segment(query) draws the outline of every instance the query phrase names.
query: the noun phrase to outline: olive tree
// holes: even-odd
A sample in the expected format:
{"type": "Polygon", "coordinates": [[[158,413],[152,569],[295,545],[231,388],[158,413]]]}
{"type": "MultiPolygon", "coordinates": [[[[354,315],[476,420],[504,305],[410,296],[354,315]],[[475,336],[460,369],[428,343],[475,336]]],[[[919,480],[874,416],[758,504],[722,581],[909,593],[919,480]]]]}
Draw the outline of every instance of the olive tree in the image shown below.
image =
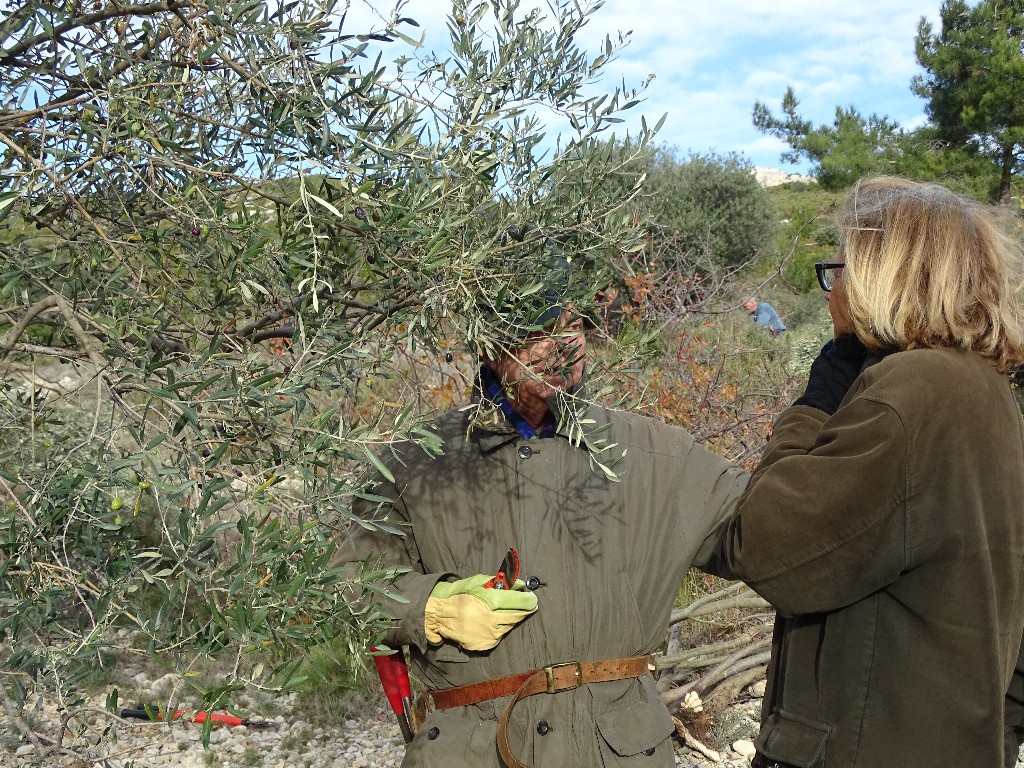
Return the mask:
{"type": "MultiPolygon", "coordinates": [[[[217,679],[192,677],[208,704],[245,685],[280,685],[306,649],[347,632],[355,645],[374,641],[382,621],[373,607],[347,605],[344,586],[354,580],[384,591],[388,574],[372,570],[343,574],[330,565],[334,550],[351,520],[350,501],[364,492],[358,478],[393,441],[414,440],[431,452],[441,449],[428,427],[431,407],[460,393],[465,378],[449,364],[465,349],[502,343],[502,315],[531,300],[553,246],[573,263],[577,302],[585,304],[613,256],[642,246],[627,204],[635,190],[608,189],[600,182],[617,169],[590,151],[644,91],[601,88],[600,73],[628,37],[607,37],[595,53],[580,48],[580,29],[595,22],[601,2],[552,2],[545,11],[510,0],[452,2],[445,52],[430,51],[400,2],[376,26],[350,29],[348,3],[325,0],[159,0],[148,2],[8,0],[0,31],[0,390],[0,695],[12,718],[28,684],[46,685],[73,712],[83,676],[132,653],[159,654],[182,673],[209,657],[228,659],[217,679]],[[556,141],[548,136],[550,124],[566,125],[556,141]]],[[[649,132],[645,123],[632,144],[642,150],[649,132]]]]}

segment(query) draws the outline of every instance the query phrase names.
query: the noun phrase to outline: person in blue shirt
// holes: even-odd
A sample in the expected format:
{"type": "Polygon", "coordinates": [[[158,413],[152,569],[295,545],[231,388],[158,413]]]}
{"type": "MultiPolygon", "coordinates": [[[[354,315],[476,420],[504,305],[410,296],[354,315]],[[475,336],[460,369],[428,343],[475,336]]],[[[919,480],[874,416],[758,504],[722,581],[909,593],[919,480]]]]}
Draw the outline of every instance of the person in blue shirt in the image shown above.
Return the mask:
{"type": "Polygon", "coordinates": [[[774,336],[780,335],[786,331],[786,327],[780,318],[774,307],[766,302],[760,301],[753,297],[749,297],[746,301],[743,306],[752,315],[752,319],[760,326],[764,327],[774,336]]]}

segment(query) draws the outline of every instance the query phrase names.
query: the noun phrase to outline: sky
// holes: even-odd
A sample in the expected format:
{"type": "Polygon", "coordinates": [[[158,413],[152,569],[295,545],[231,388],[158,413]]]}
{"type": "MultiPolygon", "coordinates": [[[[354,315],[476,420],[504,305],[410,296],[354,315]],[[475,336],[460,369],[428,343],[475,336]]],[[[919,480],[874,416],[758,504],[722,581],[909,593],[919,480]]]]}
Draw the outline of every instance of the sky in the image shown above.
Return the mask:
{"type": "MultiPolygon", "coordinates": [[[[798,114],[816,125],[831,124],[837,105],[856,107],[863,115],[883,114],[909,129],[924,122],[924,101],[910,91],[911,78],[922,71],[914,59],[914,38],[922,15],[938,26],[939,0],[853,0],[826,3],[814,0],[607,0],[592,18],[578,42],[594,53],[606,34],[631,31],[630,43],[607,69],[603,84],[609,92],[624,79],[628,87],[638,86],[653,73],[646,100],[626,114],[625,129],[638,127],[642,114],[650,125],[668,115],[654,142],[675,147],[681,153],[738,152],[756,166],[776,167],[789,172],[807,172],[808,164],[784,165],[779,158],[786,145],[778,139],[757,132],[750,119],[755,100],[768,104],[776,115],[786,87],[792,85],[800,103],[798,114]]],[[[448,38],[444,22],[451,4],[442,0],[407,0],[401,13],[418,21],[429,45],[442,49],[448,38]]],[[[367,12],[365,0],[352,0],[352,21],[367,12]]],[[[372,0],[379,9],[392,7],[383,0],[372,0]]]]}

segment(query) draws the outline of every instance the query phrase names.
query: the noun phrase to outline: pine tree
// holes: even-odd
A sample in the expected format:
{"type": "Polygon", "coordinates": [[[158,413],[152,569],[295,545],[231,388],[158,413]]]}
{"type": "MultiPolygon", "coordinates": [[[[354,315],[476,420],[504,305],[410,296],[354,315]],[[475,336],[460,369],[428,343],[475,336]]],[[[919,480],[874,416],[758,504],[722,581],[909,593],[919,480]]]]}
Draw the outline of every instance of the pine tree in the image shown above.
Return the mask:
{"type": "Polygon", "coordinates": [[[940,10],[941,28],[938,33],[926,18],[921,19],[915,41],[917,61],[926,71],[913,79],[912,88],[916,94],[928,100],[926,111],[942,139],[951,145],[976,148],[992,158],[1001,168],[998,199],[1005,204],[1009,201],[1011,180],[1024,158],[1024,0],[985,0],[972,7],[963,0],[944,0],[940,10]]]}

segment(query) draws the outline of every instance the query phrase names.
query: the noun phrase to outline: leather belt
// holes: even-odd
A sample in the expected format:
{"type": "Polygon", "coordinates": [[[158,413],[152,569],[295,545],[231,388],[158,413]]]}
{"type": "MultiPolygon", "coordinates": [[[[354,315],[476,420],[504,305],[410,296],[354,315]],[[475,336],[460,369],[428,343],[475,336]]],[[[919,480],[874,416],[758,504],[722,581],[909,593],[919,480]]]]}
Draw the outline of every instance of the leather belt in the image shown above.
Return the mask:
{"type": "Polygon", "coordinates": [[[637,656],[616,659],[584,662],[575,661],[553,664],[537,670],[444,690],[428,692],[435,709],[445,709],[474,704],[501,697],[512,696],[500,716],[497,729],[497,746],[500,754],[508,768],[529,768],[512,755],[507,736],[507,725],[513,708],[523,698],[542,693],[553,694],[578,688],[586,684],[636,678],[653,671],[655,667],[653,656],[637,656]]]}

